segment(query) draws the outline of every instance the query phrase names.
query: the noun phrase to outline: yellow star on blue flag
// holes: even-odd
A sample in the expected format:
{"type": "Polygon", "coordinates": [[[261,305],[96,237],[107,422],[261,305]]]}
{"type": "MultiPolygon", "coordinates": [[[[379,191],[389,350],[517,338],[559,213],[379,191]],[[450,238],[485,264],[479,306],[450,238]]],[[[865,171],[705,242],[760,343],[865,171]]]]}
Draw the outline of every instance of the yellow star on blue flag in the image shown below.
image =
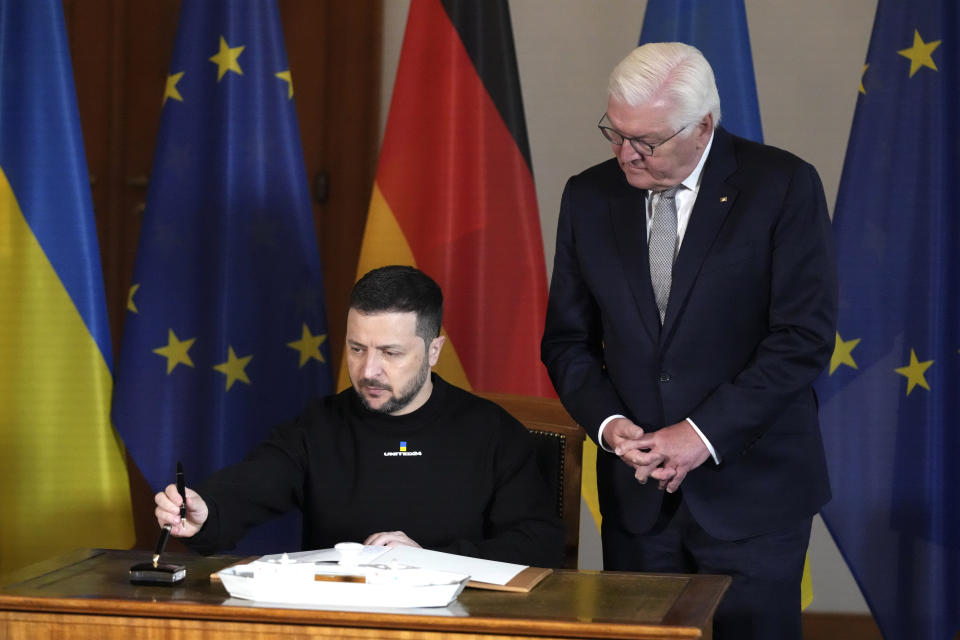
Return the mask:
{"type": "Polygon", "coordinates": [[[227,72],[233,72],[239,75],[244,75],[238,61],[240,54],[244,52],[245,46],[229,47],[225,39],[221,36],[219,42],[219,51],[208,59],[217,65],[218,69],[217,81],[219,82],[227,72]]]}
{"type": "Polygon", "coordinates": [[[932,57],[932,52],[940,45],[941,41],[924,42],[918,31],[914,30],[914,35],[913,46],[905,49],[899,50],[898,54],[909,59],[911,63],[909,73],[909,77],[913,77],[918,70],[922,67],[926,67],[936,71],[937,67],[932,57]]]}

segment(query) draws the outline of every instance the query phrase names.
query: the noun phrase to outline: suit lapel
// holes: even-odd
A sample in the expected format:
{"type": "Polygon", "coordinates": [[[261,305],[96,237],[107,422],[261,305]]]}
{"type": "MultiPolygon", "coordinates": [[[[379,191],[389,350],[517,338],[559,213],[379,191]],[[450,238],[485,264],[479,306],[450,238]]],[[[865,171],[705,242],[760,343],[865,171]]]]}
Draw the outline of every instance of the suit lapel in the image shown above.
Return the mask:
{"type": "Polygon", "coordinates": [[[717,128],[709,156],[704,167],[699,192],[673,270],[670,296],[664,322],[664,334],[668,335],[676,321],[688,297],[702,265],[719,231],[739,192],[736,188],[726,182],[728,177],[737,169],[731,136],[721,128],[717,128]]]}
{"type": "Polygon", "coordinates": [[[618,194],[610,199],[611,228],[623,268],[624,276],[628,283],[644,327],[650,338],[655,342],[659,339],[660,323],[649,273],[645,211],[645,201],[646,191],[632,187],[623,180],[624,187],[618,194]]]}

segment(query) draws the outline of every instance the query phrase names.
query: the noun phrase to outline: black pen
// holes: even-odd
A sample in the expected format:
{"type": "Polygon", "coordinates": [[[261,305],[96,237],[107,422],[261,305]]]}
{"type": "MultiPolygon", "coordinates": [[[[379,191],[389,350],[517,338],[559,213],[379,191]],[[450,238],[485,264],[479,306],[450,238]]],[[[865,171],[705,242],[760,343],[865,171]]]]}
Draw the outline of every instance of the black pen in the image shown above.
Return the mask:
{"type": "Polygon", "coordinates": [[[166,545],[170,535],[171,525],[164,525],[156,546],[152,561],[154,567],[156,568],[160,557],[166,545]]]}
{"type": "Polygon", "coordinates": [[[185,526],[186,515],[187,511],[186,505],[185,484],[182,463],[178,461],[177,465],[176,478],[177,490],[182,500],[180,507],[181,528],[185,526]]]}
{"type": "MultiPolygon", "coordinates": [[[[176,480],[177,490],[181,497],[182,501],[180,508],[181,527],[185,525],[186,507],[185,484],[182,463],[178,461],[176,475],[176,480]]],[[[157,568],[159,559],[168,541],[172,527],[168,524],[163,526],[160,536],[158,540],[152,560],[153,566],[157,568]]]]}

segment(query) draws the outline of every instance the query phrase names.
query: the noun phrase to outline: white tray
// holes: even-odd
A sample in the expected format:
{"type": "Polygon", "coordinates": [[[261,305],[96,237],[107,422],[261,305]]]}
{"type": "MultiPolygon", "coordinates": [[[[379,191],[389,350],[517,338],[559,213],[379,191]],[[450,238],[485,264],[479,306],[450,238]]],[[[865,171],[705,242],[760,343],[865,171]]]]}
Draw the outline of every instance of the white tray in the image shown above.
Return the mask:
{"type": "Polygon", "coordinates": [[[224,586],[232,597],[260,602],[294,605],[382,607],[413,608],[446,606],[455,600],[469,579],[467,575],[435,570],[408,568],[362,567],[346,568],[335,565],[321,565],[310,563],[277,564],[257,561],[250,564],[233,566],[217,572],[224,586]],[[366,582],[339,581],[349,579],[344,576],[354,576],[366,582]]]}

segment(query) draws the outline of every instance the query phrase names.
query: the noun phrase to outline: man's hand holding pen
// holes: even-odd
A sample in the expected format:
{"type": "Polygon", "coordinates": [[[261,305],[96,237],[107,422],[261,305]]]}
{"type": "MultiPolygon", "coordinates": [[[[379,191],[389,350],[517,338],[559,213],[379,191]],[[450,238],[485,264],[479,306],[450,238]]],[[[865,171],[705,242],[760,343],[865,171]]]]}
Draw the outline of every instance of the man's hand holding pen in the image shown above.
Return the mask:
{"type": "Polygon", "coordinates": [[[179,492],[176,484],[170,484],[162,492],[158,492],[155,496],[155,514],[159,527],[170,526],[170,534],[176,537],[191,537],[199,531],[208,517],[208,509],[204,500],[194,491],[188,487],[184,487],[186,509],[183,521],[181,521],[181,505],[185,503],[179,492]]]}

